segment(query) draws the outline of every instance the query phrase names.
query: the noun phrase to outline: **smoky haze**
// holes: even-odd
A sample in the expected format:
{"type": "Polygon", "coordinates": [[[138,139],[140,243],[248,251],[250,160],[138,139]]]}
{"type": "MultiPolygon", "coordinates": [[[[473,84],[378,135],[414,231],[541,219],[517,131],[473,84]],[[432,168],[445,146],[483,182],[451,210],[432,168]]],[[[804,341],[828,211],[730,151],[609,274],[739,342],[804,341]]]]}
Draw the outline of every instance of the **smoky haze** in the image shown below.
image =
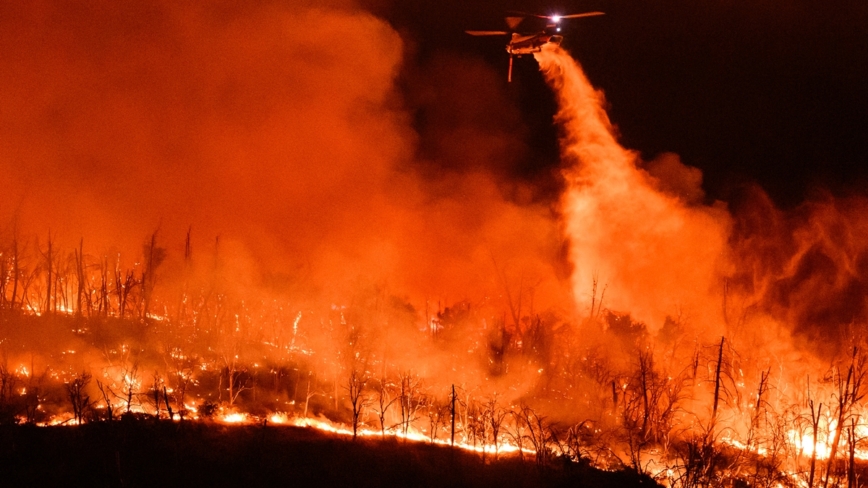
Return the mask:
{"type": "MultiPolygon", "coordinates": [[[[516,338],[477,336],[497,318],[502,331],[527,329],[537,312],[558,310],[541,322],[553,328],[587,313],[589,303],[629,315],[655,333],[675,316],[697,335],[737,334],[739,327],[817,337],[866,319],[864,201],[827,201],[805,205],[796,216],[776,210],[758,191],[731,215],[724,204],[703,205],[702,174],[668,153],[646,163],[620,145],[604,111],[605,101],[573,63],[565,52],[539,60],[559,99],[565,189],[554,212],[545,196],[552,190],[514,177],[518,159],[530,151],[521,139],[529,132],[504,92],[502,76],[476,60],[443,54],[401,80],[408,57],[405,39],[382,20],[349,4],[197,4],[106,2],[83,5],[47,2],[0,6],[0,135],[0,220],[4,239],[37,236],[40,251],[49,235],[66,250],[84,240],[84,250],[95,258],[120,252],[130,264],[142,259],[142,245],[155,230],[171,261],[184,254],[184,236],[191,226],[193,255],[208,256],[219,244],[224,276],[237,288],[257,289],[267,274],[291,275],[270,283],[303,282],[306,291],[321,292],[320,309],[335,311],[359,294],[360,283],[373,283],[404,300],[393,308],[409,311],[393,321],[415,325],[438,314],[453,326],[456,351],[484,344],[500,356],[516,338]],[[467,300],[472,311],[454,304],[467,300]]],[[[347,339],[311,334],[319,351],[338,351],[347,339]]],[[[455,382],[454,367],[442,360],[452,376],[434,374],[438,361],[430,361],[430,375],[455,382]]],[[[275,329],[287,330],[295,312],[273,321],[275,329]]],[[[469,378],[492,373],[488,365],[470,368],[469,378]]],[[[394,348],[410,355],[417,344],[410,341],[394,348]]],[[[159,287],[175,278],[167,265],[159,287]]],[[[514,373],[516,384],[529,385],[533,380],[514,373]]],[[[377,330],[376,317],[357,317],[377,330]]],[[[211,265],[199,260],[200,276],[211,265]]]]}
{"type": "MultiPolygon", "coordinates": [[[[170,254],[182,254],[185,231],[191,226],[195,252],[210,247],[219,235],[254,275],[270,268],[300,272],[322,284],[362,276],[388,280],[392,287],[416,295],[459,300],[499,290],[492,270],[531,276],[557,290],[553,267],[560,246],[548,206],[512,204],[495,169],[493,144],[462,144],[460,154],[448,155],[454,166],[468,160],[467,170],[440,173],[443,162],[417,163],[417,137],[395,84],[404,56],[404,41],[388,24],[346,2],[281,4],[268,2],[228,3],[44,2],[0,6],[0,44],[2,48],[0,173],[5,190],[0,198],[0,214],[7,232],[53,238],[67,247],[83,238],[85,248],[95,254],[117,251],[137,260],[144,240],[155,230],[170,254]]],[[[432,122],[446,132],[451,122],[448,117],[432,122]]],[[[506,140],[506,133],[494,133],[490,140],[506,140]]],[[[475,134],[458,127],[471,140],[475,134]]]]}
{"type": "Polygon", "coordinates": [[[532,132],[498,72],[476,59],[446,52],[414,60],[410,43],[384,21],[350,4],[142,4],[104,2],[85,6],[50,3],[0,6],[0,185],[0,293],[2,361],[72,375],[89,370],[121,392],[130,369],[152,370],[156,393],[160,374],[174,388],[195,377],[189,400],[241,404],[304,415],[330,413],[345,422],[347,378],[371,374],[384,390],[417,381],[442,402],[458,385],[467,406],[472,395],[508,405],[529,403],[554,420],[618,423],[629,396],[634,405],[650,391],[634,372],[648,370],[656,353],[661,386],[690,377],[690,398],[672,396],[667,410],[696,411],[700,421],[716,395],[725,342],[730,351],[729,369],[751,386],[779,370],[783,385],[817,373],[860,334],[868,317],[868,205],[863,198],[817,200],[790,212],[778,210],[760,188],[748,188],[740,201],[707,203],[700,171],[668,152],[646,162],[620,142],[604,98],[565,49],[547,49],[535,56],[557,102],[561,175],[522,174],[522,160],[536,156],[527,138],[532,132]],[[274,396],[237,395],[257,374],[274,380],[274,396]],[[192,258],[186,255],[185,236],[190,228],[192,258]],[[322,397],[307,411],[311,392],[322,397]]]}

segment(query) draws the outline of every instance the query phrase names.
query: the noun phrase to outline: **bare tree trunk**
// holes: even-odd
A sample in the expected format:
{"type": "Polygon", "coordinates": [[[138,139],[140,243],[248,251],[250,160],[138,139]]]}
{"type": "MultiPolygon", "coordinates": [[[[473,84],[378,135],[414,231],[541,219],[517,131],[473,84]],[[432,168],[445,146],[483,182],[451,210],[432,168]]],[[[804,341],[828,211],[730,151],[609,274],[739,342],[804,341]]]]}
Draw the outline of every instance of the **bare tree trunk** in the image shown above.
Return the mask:
{"type": "Polygon", "coordinates": [[[712,427],[716,419],[718,409],[721,381],[721,373],[723,350],[725,338],[722,336],[719,351],[716,369],[715,378],[715,385],[713,402],[712,423],[712,427]]]}
{"type": "Polygon", "coordinates": [[[49,231],[48,241],[48,245],[46,257],[47,268],[46,287],[45,313],[47,314],[51,312],[52,286],[52,280],[53,262],[52,249],[53,245],[50,232],[49,231]]]}
{"type": "Polygon", "coordinates": [[[184,264],[183,273],[183,284],[181,293],[178,299],[178,304],[176,308],[177,318],[177,323],[182,326],[186,324],[188,301],[189,280],[191,274],[192,262],[191,237],[192,227],[189,227],[185,239],[184,264]]]}
{"type": "Polygon", "coordinates": [[[101,279],[99,300],[98,311],[98,315],[105,317],[108,315],[109,304],[108,291],[108,266],[107,257],[104,257],[101,268],[101,279]]]}
{"type": "Polygon", "coordinates": [[[107,419],[111,422],[113,419],[113,407],[111,402],[111,398],[114,394],[108,385],[106,385],[101,382],[97,379],[97,386],[102,396],[106,406],[107,419]]]}
{"type": "Polygon", "coordinates": [[[648,425],[651,414],[650,409],[648,380],[652,370],[653,370],[653,357],[648,353],[640,351],[639,354],[640,380],[643,397],[643,418],[641,430],[643,441],[648,438],[648,425]]]}
{"type": "Polygon", "coordinates": [[[227,366],[227,380],[228,384],[229,404],[231,407],[234,403],[235,395],[234,387],[235,383],[235,377],[234,360],[232,366],[227,366]]]}
{"type": "Polygon", "coordinates": [[[169,402],[169,398],[167,392],[166,386],[163,386],[163,398],[165,402],[166,409],[168,413],[170,421],[174,419],[173,412],[173,411],[169,402]]]}
{"type": "Polygon", "coordinates": [[[83,391],[91,379],[91,375],[85,371],[75,376],[71,382],[66,385],[68,397],[72,405],[74,418],[77,424],[82,425],[85,411],[90,405],[89,397],[83,391]]]}
{"type": "Polygon", "coordinates": [[[12,240],[13,278],[13,286],[11,300],[11,308],[13,309],[17,308],[16,305],[18,286],[20,278],[20,265],[19,260],[20,260],[17,236],[12,240]]]}
{"type": "Polygon", "coordinates": [[[378,417],[381,427],[381,436],[385,437],[385,423],[388,410],[397,399],[398,398],[390,398],[390,396],[387,379],[384,371],[378,386],[378,404],[379,408],[377,411],[378,417]]]}
{"type": "Polygon", "coordinates": [[[855,465],[855,451],[857,439],[855,433],[856,419],[851,419],[851,425],[848,429],[849,462],[848,465],[848,488],[856,488],[857,484],[856,482],[855,465]]]}
{"type": "Polygon", "coordinates": [[[455,418],[456,412],[455,405],[456,399],[455,386],[453,383],[452,387],[451,402],[451,446],[454,447],[455,437],[455,418]]]}
{"type": "Polygon", "coordinates": [[[358,431],[362,413],[367,404],[366,398],[364,396],[364,392],[367,379],[364,375],[357,372],[354,367],[350,373],[347,385],[348,392],[352,408],[352,418],[353,440],[357,438],[358,431]]]}
{"type": "Polygon", "coordinates": [[[809,405],[811,413],[813,444],[810,463],[809,474],[808,488],[813,488],[815,476],[817,452],[816,452],[818,440],[817,438],[820,418],[823,404],[821,402],[815,412],[813,400],[809,400],[809,405]]]}
{"type": "Polygon", "coordinates": [[[2,256],[2,252],[0,252],[0,309],[6,308],[6,293],[7,287],[9,283],[8,276],[9,275],[7,267],[8,265],[8,260],[6,257],[2,256]]]}
{"type": "Polygon", "coordinates": [[[309,405],[309,401],[312,397],[311,391],[310,386],[311,388],[311,379],[312,378],[308,377],[307,387],[306,390],[305,405],[303,414],[303,418],[307,418],[307,414],[309,405]]]}
{"type": "Polygon", "coordinates": [[[858,392],[858,383],[854,375],[858,349],[854,347],[852,360],[848,370],[847,376],[845,381],[842,386],[839,376],[838,381],[838,399],[837,422],[828,460],[824,481],[824,488],[828,486],[830,474],[835,463],[842,430],[847,416],[850,412],[853,402],[858,392]]]}
{"type": "Polygon", "coordinates": [[[75,254],[76,263],[77,283],[76,314],[78,316],[82,316],[82,311],[84,299],[84,292],[85,280],[83,262],[83,239],[81,239],[79,248],[75,254]]]}
{"type": "Polygon", "coordinates": [[[147,318],[150,311],[150,307],[152,299],[152,295],[156,282],[156,270],[163,260],[164,256],[164,250],[157,247],[157,231],[154,231],[149,242],[145,248],[146,253],[145,258],[145,266],[143,270],[141,279],[143,306],[141,318],[147,318]]]}
{"type": "Polygon", "coordinates": [[[158,373],[155,372],[154,377],[154,383],[153,387],[154,395],[155,415],[158,420],[161,412],[160,399],[160,394],[161,390],[159,385],[160,379],[158,373]]]}

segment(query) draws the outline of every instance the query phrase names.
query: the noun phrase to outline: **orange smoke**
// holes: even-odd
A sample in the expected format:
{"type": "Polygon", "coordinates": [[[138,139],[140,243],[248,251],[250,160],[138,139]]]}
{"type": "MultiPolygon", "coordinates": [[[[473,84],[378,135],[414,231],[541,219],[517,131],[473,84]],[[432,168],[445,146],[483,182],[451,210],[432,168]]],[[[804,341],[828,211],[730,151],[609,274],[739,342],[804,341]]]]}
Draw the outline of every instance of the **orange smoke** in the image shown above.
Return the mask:
{"type": "MultiPolygon", "coordinates": [[[[473,169],[456,175],[423,175],[415,159],[417,139],[394,83],[404,57],[402,37],[386,22],[345,2],[276,4],[267,2],[230,5],[118,2],[106,1],[83,5],[52,2],[4,6],[0,21],[0,70],[5,74],[0,81],[0,182],[6,190],[0,196],[0,230],[26,238],[38,236],[43,247],[48,234],[66,250],[83,238],[85,251],[97,255],[119,251],[130,260],[138,259],[144,239],[158,228],[158,245],[167,247],[170,257],[183,254],[185,232],[192,225],[193,253],[212,253],[218,235],[224,259],[233,259],[246,276],[278,270],[331,286],[362,276],[384,281],[398,293],[451,300],[476,299],[500,293],[492,262],[512,273],[550,280],[558,245],[557,231],[546,206],[512,204],[488,169],[498,155],[467,143],[461,153],[473,169]]],[[[449,135],[454,141],[473,137],[472,131],[449,135]]]]}
{"type": "Polygon", "coordinates": [[[741,309],[745,317],[771,317],[783,324],[804,342],[809,342],[811,350],[830,356],[848,349],[848,344],[861,335],[868,316],[868,278],[868,201],[863,197],[833,198],[827,195],[805,203],[791,211],[780,211],[759,188],[750,187],[734,205],[735,223],[732,242],[736,265],[731,281],[733,292],[749,298],[741,309]]]}
{"type": "Polygon", "coordinates": [[[531,184],[502,181],[511,155],[522,152],[520,117],[502,94],[502,73],[492,73],[467,60],[439,59],[422,75],[450,88],[414,93],[430,110],[432,149],[422,146],[395,82],[405,56],[401,38],[389,24],[344,2],[283,6],[261,3],[221,7],[105,1],[82,6],[51,2],[6,5],[0,18],[0,70],[10,75],[0,78],[0,238],[39,236],[42,249],[49,232],[66,253],[83,237],[85,252],[96,261],[119,250],[130,261],[140,260],[142,243],[156,228],[171,261],[182,255],[186,229],[193,226],[193,254],[202,257],[219,247],[233,284],[252,287],[267,273],[292,275],[290,280],[329,296],[349,296],[359,276],[409,300],[420,311],[428,302],[446,305],[464,300],[488,304],[501,311],[517,303],[512,323],[549,308],[570,309],[565,293],[581,306],[589,302],[594,277],[606,288],[603,307],[626,312],[655,330],[671,315],[715,335],[727,320],[750,309],[802,330],[816,324],[842,324],[865,317],[863,229],[857,225],[862,205],[812,212],[801,218],[781,216],[773,207],[754,230],[745,210],[736,219],[733,246],[728,246],[732,218],[722,206],[701,206],[701,174],[669,154],[643,165],[636,154],[620,146],[605,111],[603,97],[588,82],[578,65],[562,50],[544,50],[537,57],[559,100],[566,188],[560,200],[562,223],[536,198],[531,184]],[[561,246],[568,239],[573,282],[564,287],[559,278],[561,246]],[[442,103],[443,92],[461,93],[463,104],[442,103]],[[825,293],[830,301],[807,300],[825,293]]]}
{"type": "Polygon", "coordinates": [[[728,215],[723,208],[690,205],[684,196],[665,193],[664,188],[686,187],[696,191],[696,175],[677,161],[662,161],[661,181],[637,166],[638,155],[619,146],[604,108],[604,96],[593,88],[576,62],[562,48],[547,48],[535,55],[545,76],[556,91],[560,106],[557,121],[563,128],[562,149],[568,186],[562,198],[564,230],[570,241],[570,258],[575,267],[572,277],[575,299],[580,303],[588,302],[594,276],[607,288],[604,306],[628,313],[654,330],[660,327],[668,315],[685,317],[706,330],[719,328],[723,322],[720,310],[722,281],[720,277],[727,261],[728,215]]]}

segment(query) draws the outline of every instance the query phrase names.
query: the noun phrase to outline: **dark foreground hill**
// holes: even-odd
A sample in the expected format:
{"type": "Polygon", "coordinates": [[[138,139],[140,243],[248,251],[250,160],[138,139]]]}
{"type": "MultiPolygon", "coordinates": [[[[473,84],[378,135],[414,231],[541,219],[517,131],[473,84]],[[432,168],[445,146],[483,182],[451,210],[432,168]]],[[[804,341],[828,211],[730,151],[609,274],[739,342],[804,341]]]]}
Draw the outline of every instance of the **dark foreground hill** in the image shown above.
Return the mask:
{"type": "Polygon", "coordinates": [[[229,426],[191,422],[183,424],[145,420],[126,420],[118,422],[91,424],[75,427],[1,426],[0,432],[0,486],[191,487],[202,486],[251,487],[261,486],[370,487],[392,486],[411,487],[615,487],[622,488],[656,486],[651,480],[629,472],[605,472],[580,464],[557,465],[541,470],[528,460],[522,461],[515,457],[484,463],[479,455],[446,447],[397,440],[361,439],[354,442],[348,438],[331,436],[311,429],[279,426],[229,426]]]}

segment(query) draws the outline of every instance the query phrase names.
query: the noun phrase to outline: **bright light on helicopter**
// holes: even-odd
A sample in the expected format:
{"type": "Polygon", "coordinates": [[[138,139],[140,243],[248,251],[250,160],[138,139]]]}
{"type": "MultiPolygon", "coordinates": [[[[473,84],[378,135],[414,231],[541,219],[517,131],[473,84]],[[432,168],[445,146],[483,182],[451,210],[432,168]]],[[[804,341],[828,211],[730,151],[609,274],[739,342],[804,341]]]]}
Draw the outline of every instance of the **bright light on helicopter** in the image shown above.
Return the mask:
{"type": "Polygon", "coordinates": [[[554,15],[553,17],[552,15],[552,20],[554,23],[558,23],[561,19],[562,18],[558,15],[554,15]]]}

